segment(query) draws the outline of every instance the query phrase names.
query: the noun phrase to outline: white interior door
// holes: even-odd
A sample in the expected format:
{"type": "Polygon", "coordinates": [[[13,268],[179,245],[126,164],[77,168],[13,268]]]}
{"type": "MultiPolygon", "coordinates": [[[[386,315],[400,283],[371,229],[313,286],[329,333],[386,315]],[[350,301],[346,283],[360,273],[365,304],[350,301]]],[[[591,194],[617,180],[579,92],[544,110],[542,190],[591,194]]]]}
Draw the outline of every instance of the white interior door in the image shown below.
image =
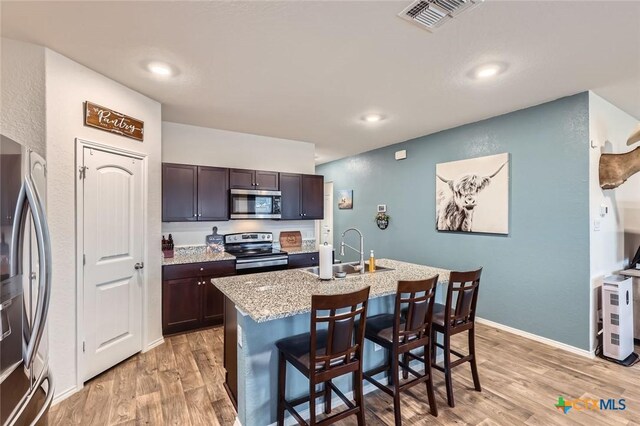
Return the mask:
{"type": "Polygon", "coordinates": [[[326,182],[324,185],[324,219],[319,222],[319,243],[323,244],[326,242],[333,245],[333,182],[326,182]]]}
{"type": "Polygon", "coordinates": [[[142,328],[143,238],[143,190],[142,160],[93,148],[84,147],[83,152],[83,164],[85,168],[83,183],[84,305],[85,371],[84,380],[88,379],[111,367],[142,349],[142,328]]]}

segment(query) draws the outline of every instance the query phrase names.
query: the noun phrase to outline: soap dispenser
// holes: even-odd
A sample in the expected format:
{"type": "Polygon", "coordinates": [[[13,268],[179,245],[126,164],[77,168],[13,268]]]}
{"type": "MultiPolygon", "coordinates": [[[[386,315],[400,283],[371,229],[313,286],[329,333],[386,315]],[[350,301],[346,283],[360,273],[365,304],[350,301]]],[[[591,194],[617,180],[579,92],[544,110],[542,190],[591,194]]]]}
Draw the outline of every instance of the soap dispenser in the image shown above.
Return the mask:
{"type": "Polygon", "coordinates": [[[370,253],[369,266],[369,272],[375,272],[376,267],[375,264],[375,259],[374,252],[372,249],[370,253]]]}

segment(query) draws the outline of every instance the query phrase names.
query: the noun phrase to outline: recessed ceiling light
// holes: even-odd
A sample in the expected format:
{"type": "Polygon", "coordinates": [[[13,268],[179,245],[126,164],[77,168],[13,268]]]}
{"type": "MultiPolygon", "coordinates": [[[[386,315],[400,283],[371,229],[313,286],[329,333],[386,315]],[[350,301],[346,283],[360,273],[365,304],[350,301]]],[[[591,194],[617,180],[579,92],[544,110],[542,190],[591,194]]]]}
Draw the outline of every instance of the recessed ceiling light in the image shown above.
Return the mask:
{"type": "Polygon", "coordinates": [[[383,115],[379,114],[371,113],[373,114],[368,114],[362,117],[362,120],[367,122],[372,123],[378,122],[384,120],[385,117],[383,115]]]}
{"type": "Polygon", "coordinates": [[[492,64],[487,64],[474,68],[470,74],[473,78],[481,80],[486,79],[497,76],[506,70],[506,65],[502,63],[490,63],[492,64]]]}
{"type": "Polygon", "coordinates": [[[171,66],[165,63],[161,62],[150,62],[147,66],[148,71],[156,75],[166,77],[173,75],[174,72],[171,66]]]}

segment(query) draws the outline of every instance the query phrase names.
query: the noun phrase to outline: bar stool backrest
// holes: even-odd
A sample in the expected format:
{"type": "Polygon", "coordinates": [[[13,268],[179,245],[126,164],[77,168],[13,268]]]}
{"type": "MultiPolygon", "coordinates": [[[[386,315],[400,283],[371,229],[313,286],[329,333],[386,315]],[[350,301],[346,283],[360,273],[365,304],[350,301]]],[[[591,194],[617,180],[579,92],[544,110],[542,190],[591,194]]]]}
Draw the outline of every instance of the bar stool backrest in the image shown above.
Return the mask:
{"type": "Polygon", "coordinates": [[[333,295],[312,295],[310,364],[311,368],[328,370],[336,366],[347,366],[361,361],[363,347],[366,316],[370,286],[352,293],[333,295]],[[317,341],[318,325],[327,323],[327,335],[326,350],[322,353],[317,353],[317,341]],[[358,320],[361,326],[356,329],[355,325],[358,320]]]}
{"type": "Polygon", "coordinates": [[[393,334],[394,344],[402,345],[411,342],[429,338],[430,334],[435,299],[436,287],[439,277],[437,275],[433,277],[425,280],[409,281],[399,281],[396,294],[394,327],[393,334]],[[405,307],[407,312],[404,324],[401,324],[401,313],[405,307]]]}
{"type": "Polygon", "coordinates": [[[445,307],[445,325],[454,328],[473,323],[475,319],[478,294],[482,268],[477,270],[465,272],[451,272],[449,282],[445,307]]]}

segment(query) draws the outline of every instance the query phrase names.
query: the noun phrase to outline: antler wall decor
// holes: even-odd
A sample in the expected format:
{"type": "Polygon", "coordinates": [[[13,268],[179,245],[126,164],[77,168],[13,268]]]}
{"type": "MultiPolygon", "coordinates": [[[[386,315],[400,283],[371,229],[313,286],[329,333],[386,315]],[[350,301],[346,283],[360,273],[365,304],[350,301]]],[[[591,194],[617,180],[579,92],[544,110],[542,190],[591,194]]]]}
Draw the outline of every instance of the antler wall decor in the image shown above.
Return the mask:
{"type": "MultiPolygon", "coordinates": [[[[599,175],[600,187],[603,189],[613,189],[618,187],[629,178],[640,170],[640,147],[629,152],[620,154],[613,154],[605,153],[601,155],[599,166],[599,175]]],[[[627,140],[627,145],[631,145],[636,142],[640,141],[640,124],[627,140]]]]}

